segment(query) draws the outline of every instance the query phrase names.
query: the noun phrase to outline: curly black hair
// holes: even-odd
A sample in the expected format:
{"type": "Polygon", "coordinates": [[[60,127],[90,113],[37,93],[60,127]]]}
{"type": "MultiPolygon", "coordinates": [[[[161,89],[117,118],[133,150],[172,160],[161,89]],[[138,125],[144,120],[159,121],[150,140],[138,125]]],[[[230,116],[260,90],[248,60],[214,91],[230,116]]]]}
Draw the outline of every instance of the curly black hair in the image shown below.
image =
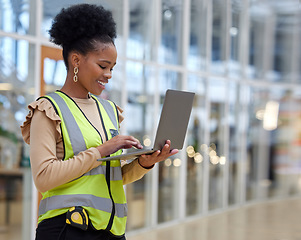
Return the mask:
{"type": "Polygon", "coordinates": [[[90,4],[76,4],[78,5],[73,5],[67,8],[63,8],[58,15],[54,18],[51,29],[49,31],[50,37],[50,41],[63,47],[63,56],[65,64],[68,70],[68,57],[70,52],[75,50],[85,55],[91,51],[96,50],[95,42],[110,43],[114,44],[114,40],[116,37],[116,24],[112,16],[112,13],[101,6],[90,4]]]}

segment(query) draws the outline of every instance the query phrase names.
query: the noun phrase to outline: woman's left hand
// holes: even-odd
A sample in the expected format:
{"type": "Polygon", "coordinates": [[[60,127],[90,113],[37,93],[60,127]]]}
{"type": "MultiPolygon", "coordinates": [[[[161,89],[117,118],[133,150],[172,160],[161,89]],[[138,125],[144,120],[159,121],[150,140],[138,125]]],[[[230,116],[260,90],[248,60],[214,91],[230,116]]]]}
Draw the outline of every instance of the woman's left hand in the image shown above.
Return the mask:
{"type": "Polygon", "coordinates": [[[138,160],[140,165],[145,168],[149,168],[153,166],[156,163],[163,161],[169,157],[179,152],[179,150],[177,149],[170,149],[171,141],[169,140],[167,140],[165,145],[163,146],[162,150],[158,150],[153,153],[150,155],[141,155],[138,160]]]}

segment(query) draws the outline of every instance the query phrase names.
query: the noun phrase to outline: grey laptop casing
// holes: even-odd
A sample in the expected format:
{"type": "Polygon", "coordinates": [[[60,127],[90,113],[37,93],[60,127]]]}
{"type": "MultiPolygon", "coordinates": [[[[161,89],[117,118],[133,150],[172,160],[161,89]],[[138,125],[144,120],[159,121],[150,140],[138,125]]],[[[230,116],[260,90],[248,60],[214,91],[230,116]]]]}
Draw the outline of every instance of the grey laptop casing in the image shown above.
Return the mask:
{"type": "Polygon", "coordinates": [[[167,140],[171,140],[171,149],[182,149],[184,142],[186,134],[188,124],[193,104],[193,101],[195,93],[191,92],[181,91],[168,89],[166,93],[160,118],[153,147],[149,148],[137,149],[131,152],[122,154],[116,156],[100,158],[98,161],[123,160],[133,159],[141,155],[146,154],[151,154],[157,150],[161,150],[167,140]]]}

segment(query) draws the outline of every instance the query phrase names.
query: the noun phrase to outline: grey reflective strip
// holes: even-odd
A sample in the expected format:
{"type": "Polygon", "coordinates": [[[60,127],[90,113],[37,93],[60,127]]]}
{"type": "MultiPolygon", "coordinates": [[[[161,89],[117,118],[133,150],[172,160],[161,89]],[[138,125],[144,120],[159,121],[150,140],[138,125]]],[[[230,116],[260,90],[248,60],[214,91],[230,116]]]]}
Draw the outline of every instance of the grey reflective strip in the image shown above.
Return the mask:
{"type": "Polygon", "coordinates": [[[112,106],[109,101],[107,101],[103,99],[96,97],[100,103],[101,103],[105,110],[112,122],[116,130],[118,130],[118,126],[117,121],[115,114],[115,112],[112,106]]]}
{"type": "Polygon", "coordinates": [[[70,110],[63,98],[56,93],[51,93],[47,95],[51,97],[52,97],[60,108],[63,119],[64,122],[68,132],[70,140],[74,155],[77,155],[78,153],[87,149],[86,146],[83,135],[70,110]]]}
{"type": "MultiPolygon", "coordinates": [[[[115,181],[122,180],[122,176],[121,167],[111,167],[110,170],[110,181],[115,181]]],[[[84,174],[83,176],[96,175],[101,174],[105,175],[106,171],[106,166],[101,165],[97,167],[84,174]]]]}
{"type": "MultiPolygon", "coordinates": [[[[49,197],[45,199],[41,200],[39,208],[39,216],[46,213],[47,211],[64,208],[69,208],[75,206],[89,207],[110,213],[111,213],[112,209],[112,200],[110,199],[98,197],[88,194],[78,194],[74,195],[60,195],[49,197]]],[[[115,210],[116,208],[115,216],[122,218],[127,216],[127,204],[115,204],[115,210]]]]}

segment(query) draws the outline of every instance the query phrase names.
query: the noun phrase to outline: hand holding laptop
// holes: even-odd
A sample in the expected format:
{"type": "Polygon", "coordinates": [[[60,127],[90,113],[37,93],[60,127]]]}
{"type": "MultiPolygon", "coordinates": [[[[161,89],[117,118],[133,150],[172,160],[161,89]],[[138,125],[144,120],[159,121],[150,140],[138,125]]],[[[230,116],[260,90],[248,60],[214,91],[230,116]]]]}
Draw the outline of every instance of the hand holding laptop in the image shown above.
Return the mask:
{"type": "Polygon", "coordinates": [[[146,154],[140,155],[140,157],[138,159],[139,164],[143,167],[146,168],[150,168],[155,164],[164,160],[173,155],[177,154],[180,151],[177,149],[172,149],[170,148],[171,144],[171,140],[167,140],[165,145],[163,146],[162,150],[158,150],[151,154],[146,154]]]}

